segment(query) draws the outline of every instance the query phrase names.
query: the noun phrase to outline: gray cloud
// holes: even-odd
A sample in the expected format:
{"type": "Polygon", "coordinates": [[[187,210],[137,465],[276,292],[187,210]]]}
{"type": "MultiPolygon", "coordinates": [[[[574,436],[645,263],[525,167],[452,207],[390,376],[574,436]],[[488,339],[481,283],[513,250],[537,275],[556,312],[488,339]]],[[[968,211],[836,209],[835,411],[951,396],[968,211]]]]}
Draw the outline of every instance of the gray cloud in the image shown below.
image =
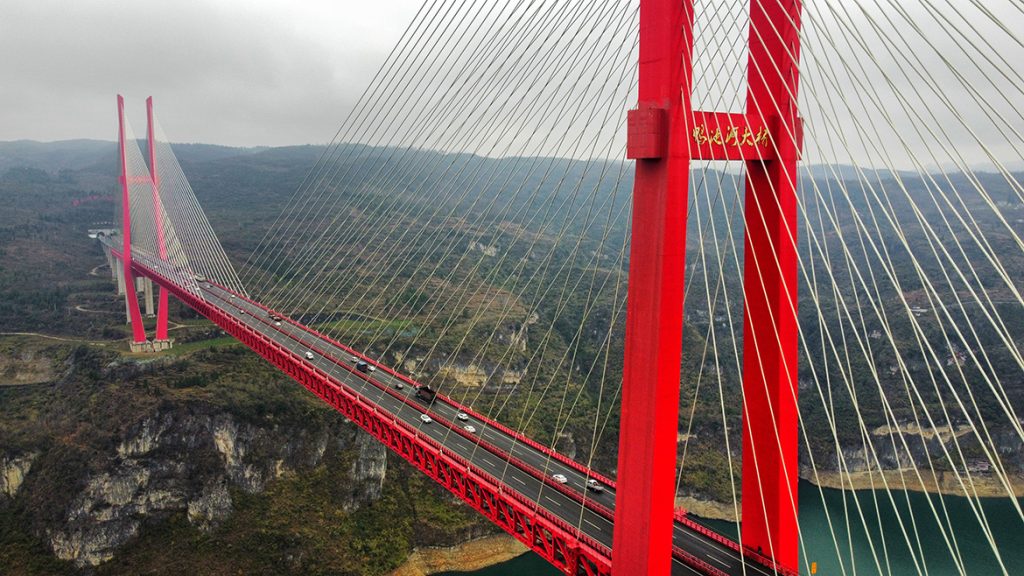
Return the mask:
{"type": "Polygon", "coordinates": [[[146,2],[7,0],[0,12],[0,139],[115,138],[115,95],[120,92],[127,97],[131,122],[141,131],[144,97],[153,95],[171,139],[237,145],[276,145],[327,142],[417,10],[417,0],[391,0],[377,3],[319,0],[300,2],[265,0],[240,2],[231,0],[146,2]]]}
{"type": "MultiPolygon", "coordinates": [[[[330,140],[417,10],[421,0],[354,1],[206,0],[113,2],[109,0],[5,0],[0,19],[0,139],[115,138],[114,95],[120,92],[128,96],[130,117],[141,134],[143,98],[153,94],[170,139],[246,146],[322,143],[330,140]]],[[[980,4],[967,0],[823,0],[806,2],[804,13],[803,87],[800,101],[807,124],[807,160],[840,163],[856,160],[872,165],[933,166],[963,162],[975,166],[991,166],[993,158],[1015,169],[1022,166],[1020,134],[1024,133],[1024,116],[1017,105],[1024,94],[1024,47],[1018,33],[1024,14],[1014,0],[992,0],[980,4]]],[[[697,77],[695,103],[711,109],[742,109],[745,69],[743,3],[699,2],[697,69],[712,71],[697,77]]],[[[449,89],[452,79],[444,74],[406,90],[399,109],[413,109],[449,89]]],[[[495,67],[507,66],[519,47],[487,55],[495,67]]],[[[490,117],[468,125],[474,134],[482,132],[490,117]]],[[[594,46],[615,40],[607,30],[594,46]]],[[[455,55],[436,64],[451,67],[455,55]]],[[[501,138],[509,138],[504,126],[497,126],[501,138]]]]}

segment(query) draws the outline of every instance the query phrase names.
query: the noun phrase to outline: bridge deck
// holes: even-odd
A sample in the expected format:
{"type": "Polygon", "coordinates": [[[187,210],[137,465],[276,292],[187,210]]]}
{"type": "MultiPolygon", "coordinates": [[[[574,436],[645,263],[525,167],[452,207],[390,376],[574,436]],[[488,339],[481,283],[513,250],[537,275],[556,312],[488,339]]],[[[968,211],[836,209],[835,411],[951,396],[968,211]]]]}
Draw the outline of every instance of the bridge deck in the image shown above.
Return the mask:
{"type": "MultiPolygon", "coordinates": [[[[610,558],[615,502],[614,484],[608,485],[602,494],[586,490],[587,477],[601,477],[586,468],[521,437],[509,429],[467,409],[440,395],[430,405],[416,398],[414,385],[411,381],[383,367],[371,373],[361,373],[354,369],[353,356],[375,365],[372,361],[296,322],[286,319],[277,326],[265,308],[212,282],[199,282],[192,288],[206,304],[291,354],[296,363],[306,363],[329,377],[331,381],[357,395],[387,418],[424,437],[500,483],[499,491],[512,491],[563,523],[569,529],[577,528],[583,541],[591,543],[598,552],[610,558]],[[551,478],[555,474],[563,474],[568,481],[561,485],[551,478]],[[467,424],[474,426],[476,433],[465,432],[462,427],[467,424]],[[464,422],[457,419],[459,412],[468,414],[469,420],[464,422]],[[422,422],[421,414],[428,414],[433,422],[422,422]],[[313,360],[305,358],[307,352],[313,352],[313,360]]],[[[696,524],[684,517],[679,517],[674,526],[673,574],[711,574],[769,576],[777,573],[766,560],[741,556],[736,544],[696,524]]],[[[182,275],[167,263],[143,254],[133,254],[136,271],[179,295],[186,289],[171,280],[182,275]]],[[[111,249],[120,257],[115,246],[111,249]]]]}

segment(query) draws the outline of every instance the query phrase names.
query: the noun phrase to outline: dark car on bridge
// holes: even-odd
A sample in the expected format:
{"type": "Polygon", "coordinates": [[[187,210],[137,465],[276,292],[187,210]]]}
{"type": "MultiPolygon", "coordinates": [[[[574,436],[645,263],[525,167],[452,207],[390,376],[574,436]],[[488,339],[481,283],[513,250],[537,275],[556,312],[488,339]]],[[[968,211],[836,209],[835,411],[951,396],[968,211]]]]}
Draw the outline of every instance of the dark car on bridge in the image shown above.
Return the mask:
{"type": "Polygon", "coordinates": [[[418,387],[416,391],[416,395],[417,399],[427,402],[432,402],[436,396],[436,392],[428,385],[424,385],[418,387]]]}

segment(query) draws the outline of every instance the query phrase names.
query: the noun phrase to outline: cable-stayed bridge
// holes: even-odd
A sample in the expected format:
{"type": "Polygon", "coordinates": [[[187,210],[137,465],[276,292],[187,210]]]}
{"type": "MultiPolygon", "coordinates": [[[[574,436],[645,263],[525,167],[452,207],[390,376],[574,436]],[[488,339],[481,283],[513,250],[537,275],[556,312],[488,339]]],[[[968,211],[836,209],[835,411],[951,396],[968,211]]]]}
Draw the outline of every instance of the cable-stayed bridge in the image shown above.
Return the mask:
{"type": "Polygon", "coordinates": [[[1018,501],[1022,426],[1015,410],[1024,386],[1021,212],[1021,112],[1013,105],[1024,89],[1013,55],[1024,51],[1010,23],[1024,14],[1019,6],[843,4],[764,0],[711,3],[650,0],[623,2],[452,3],[436,0],[425,4],[335,138],[236,272],[147,104],[147,151],[139,150],[119,102],[122,190],[118,234],[101,237],[125,300],[135,351],[167,348],[167,306],[170,293],[255,351],[465,502],[567,574],[785,574],[818,571],[799,521],[798,478],[849,489],[872,487],[885,496],[858,497],[826,526],[842,573],[899,573],[889,555],[903,554],[918,573],[930,572],[923,542],[940,540],[956,573],[971,573],[971,548],[938,495],[921,515],[900,509],[901,490],[915,487],[962,494],[969,500],[985,552],[1004,573],[1011,572],[980,499],[1002,494],[1024,524],[1018,501]],[[693,461],[698,472],[721,475],[742,529],[724,536],[693,520],[675,504],[693,461]],[[579,463],[555,450],[568,429],[590,435],[587,462],[579,463]],[[841,558],[863,527],[868,568],[841,558]],[[896,510],[889,526],[865,510],[882,499],[896,510]],[[147,341],[137,291],[142,290],[145,312],[156,316],[156,335],[147,341]],[[478,383],[465,387],[465,374],[484,371],[478,383]]]}

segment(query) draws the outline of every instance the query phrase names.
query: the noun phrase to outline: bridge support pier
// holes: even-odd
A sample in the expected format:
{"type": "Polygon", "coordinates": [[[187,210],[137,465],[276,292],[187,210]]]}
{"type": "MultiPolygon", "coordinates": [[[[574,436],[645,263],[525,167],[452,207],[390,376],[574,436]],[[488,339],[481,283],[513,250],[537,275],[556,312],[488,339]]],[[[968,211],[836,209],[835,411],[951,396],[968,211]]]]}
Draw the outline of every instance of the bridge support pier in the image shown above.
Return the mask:
{"type": "Polygon", "coordinates": [[[110,268],[111,278],[115,280],[117,279],[117,271],[116,260],[108,247],[104,244],[102,244],[105,257],[109,268],[110,268]]]}
{"type": "MultiPolygon", "coordinates": [[[[120,296],[125,294],[125,285],[124,270],[120,265],[115,259],[115,263],[113,267],[114,271],[114,275],[116,279],[117,283],[117,295],[120,296]]],[[[128,315],[128,320],[130,323],[130,312],[128,315]]]]}
{"type": "Polygon", "coordinates": [[[154,317],[154,288],[152,280],[149,278],[142,278],[145,307],[145,315],[148,317],[154,317]]]}
{"type": "MultiPolygon", "coordinates": [[[[126,323],[130,325],[133,323],[132,304],[133,303],[129,300],[127,288],[124,293],[125,301],[126,323]]],[[[137,299],[135,303],[136,308],[138,307],[137,299]]],[[[141,324],[141,318],[139,323],[141,324]]]]}
{"type": "Polygon", "coordinates": [[[129,342],[130,351],[134,353],[152,353],[159,352],[171,349],[173,344],[173,340],[151,340],[153,341],[135,342],[129,342]]]}

